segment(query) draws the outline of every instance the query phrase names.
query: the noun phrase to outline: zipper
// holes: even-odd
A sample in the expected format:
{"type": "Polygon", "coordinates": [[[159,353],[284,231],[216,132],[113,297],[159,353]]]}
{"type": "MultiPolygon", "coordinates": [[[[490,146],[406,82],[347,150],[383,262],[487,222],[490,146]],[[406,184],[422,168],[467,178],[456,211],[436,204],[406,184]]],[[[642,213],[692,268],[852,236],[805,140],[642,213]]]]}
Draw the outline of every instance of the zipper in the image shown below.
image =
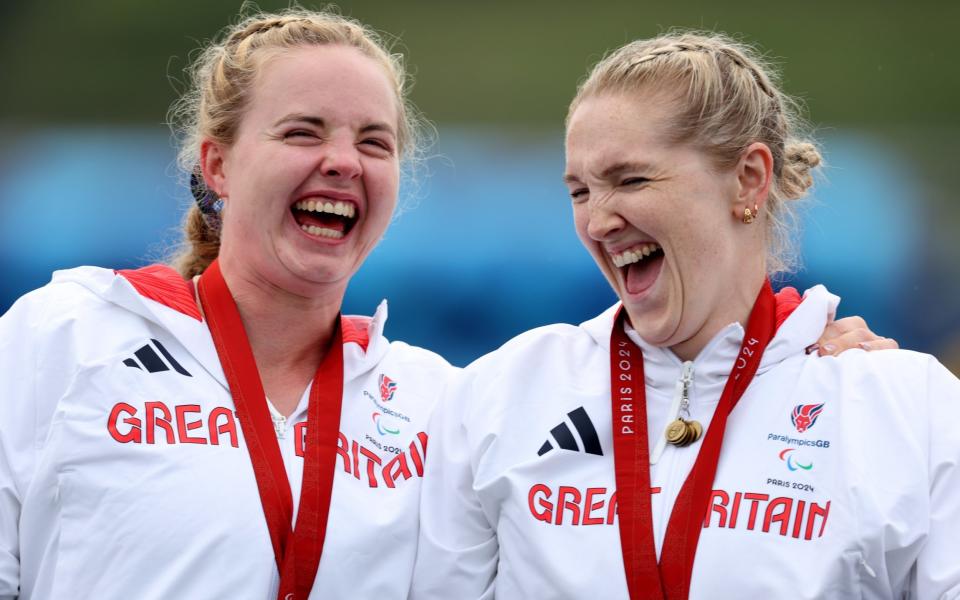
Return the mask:
{"type": "Polygon", "coordinates": [[[287,418],[276,409],[270,401],[266,399],[267,404],[276,434],[278,440],[283,440],[285,436],[287,418]]]}
{"type": "Polygon", "coordinates": [[[278,439],[280,440],[284,439],[285,435],[286,425],[286,417],[280,414],[271,414],[271,416],[276,434],[278,439]]]}
{"type": "Polygon", "coordinates": [[[693,381],[694,364],[693,361],[687,361],[683,363],[680,383],[682,387],[681,410],[684,411],[686,416],[690,417],[689,407],[690,391],[690,387],[693,381]]]}
{"type": "MultiPolygon", "coordinates": [[[[669,522],[680,488],[686,480],[688,472],[678,468],[677,462],[683,463],[683,459],[679,453],[679,448],[674,447],[662,466],[666,471],[666,476],[660,492],[661,508],[659,518],[658,543],[658,560],[661,555],[663,542],[669,522]]],[[[665,433],[666,426],[678,417],[683,416],[689,417],[690,389],[693,381],[694,371],[694,361],[685,361],[682,365],[680,376],[676,383],[671,410],[655,450],[655,456],[651,458],[651,464],[656,464],[654,459],[659,460],[667,444],[665,433]]],[[[688,455],[681,455],[685,458],[689,459],[688,455]]]]}

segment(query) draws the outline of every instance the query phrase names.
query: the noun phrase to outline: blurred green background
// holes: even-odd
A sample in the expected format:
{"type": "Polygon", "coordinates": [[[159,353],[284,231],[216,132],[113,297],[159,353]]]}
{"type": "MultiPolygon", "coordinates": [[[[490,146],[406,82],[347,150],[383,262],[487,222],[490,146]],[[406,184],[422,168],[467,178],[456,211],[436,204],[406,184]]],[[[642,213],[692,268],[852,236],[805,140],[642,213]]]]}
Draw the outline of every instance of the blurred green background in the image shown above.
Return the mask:
{"type": "MultiPolygon", "coordinates": [[[[722,30],[756,42],[787,68],[786,89],[805,98],[818,122],[829,125],[867,127],[894,136],[909,136],[921,147],[927,136],[941,137],[960,125],[960,80],[957,67],[956,29],[960,22],[960,3],[924,0],[909,3],[882,1],[869,4],[815,1],[800,4],[769,2],[628,2],[382,1],[340,2],[341,11],[400,39],[416,74],[415,102],[436,122],[512,124],[553,129],[561,122],[574,85],[606,50],[638,37],[649,37],[673,26],[722,30]]],[[[0,10],[3,96],[0,105],[3,115],[34,123],[89,121],[135,123],[156,123],[175,95],[164,73],[176,78],[192,50],[238,14],[239,2],[218,0],[40,0],[33,2],[5,2],[0,10]]],[[[263,10],[280,9],[288,3],[259,1],[263,10]]]]}
{"type": "MultiPolygon", "coordinates": [[[[957,135],[960,131],[960,81],[955,31],[960,22],[960,4],[935,1],[854,3],[700,2],[407,2],[340,2],[340,10],[398,38],[416,80],[412,99],[439,130],[440,142],[434,152],[452,160],[434,167],[441,185],[426,184],[418,208],[404,215],[395,228],[408,221],[435,224],[440,209],[468,196],[436,197],[447,178],[462,186],[475,179],[463,175],[464,161],[484,167],[476,179],[491,185],[476,201],[493,196],[508,206],[526,202],[523,190],[542,185],[558,213],[569,212],[560,179],[562,119],[577,82],[603,53],[627,41],[678,26],[725,31],[759,45],[785,71],[785,89],[805,101],[819,137],[827,140],[828,181],[851,173],[857,176],[828,198],[831,206],[843,207],[851,190],[865,190],[846,212],[820,213],[817,240],[804,239],[809,253],[820,251],[819,271],[798,274],[798,284],[826,281],[835,292],[859,300],[842,308],[864,314],[876,329],[915,348],[935,352],[956,371],[960,371],[960,215],[954,183],[957,135]],[[518,157],[544,156],[536,168],[537,184],[497,185],[504,153],[518,157]],[[493,158],[478,158],[468,152],[458,163],[457,148],[470,146],[470,152],[488,151],[493,158]],[[862,158],[862,168],[835,161],[834,146],[843,157],[862,158]],[[880,266],[862,272],[850,251],[880,266]]],[[[1,209],[28,201],[21,190],[34,190],[50,152],[36,140],[96,131],[142,135],[170,146],[163,115],[182,87],[182,71],[193,51],[239,13],[240,3],[220,0],[44,0],[0,3],[0,178],[21,183],[2,187],[1,209]]],[[[515,312],[519,303],[534,302],[532,317],[511,321],[511,329],[494,334],[500,339],[539,322],[544,303],[559,302],[573,306],[561,319],[580,321],[612,299],[599,277],[546,299],[515,292],[493,276],[478,286],[506,297],[497,310],[515,312]],[[577,303],[582,292],[591,301],[577,303]]],[[[20,259],[1,260],[8,290],[0,310],[26,289],[44,283],[50,269],[81,259],[50,261],[27,273],[20,259]]],[[[436,328],[457,344],[486,328],[466,325],[475,318],[460,313],[436,328]]],[[[524,262],[526,268],[563,279],[563,261],[524,262]]],[[[171,179],[172,149],[153,165],[158,175],[171,179]]],[[[118,256],[113,267],[145,262],[145,250],[133,256],[118,256]]],[[[408,278],[382,276],[387,297],[408,278]]],[[[496,345],[491,339],[458,356],[465,360],[496,345]]],[[[418,325],[410,340],[443,350],[448,343],[417,339],[418,325]]],[[[460,228],[455,211],[444,214],[446,228],[460,228]]],[[[449,248],[432,248],[419,237],[420,252],[450,252],[449,248]]],[[[414,300],[395,320],[406,320],[419,305],[414,300]]],[[[280,9],[288,3],[261,1],[260,9],[280,9]]],[[[358,312],[371,312],[371,301],[357,298],[358,312]]],[[[137,196],[156,196],[156,188],[136,190],[137,196]]],[[[67,186],[57,200],[70,203],[71,191],[67,186]]],[[[494,224],[509,221],[503,214],[488,217],[494,224]]],[[[101,214],[103,231],[113,227],[101,214]]],[[[576,244],[566,231],[563,244],[576,244]]]]}

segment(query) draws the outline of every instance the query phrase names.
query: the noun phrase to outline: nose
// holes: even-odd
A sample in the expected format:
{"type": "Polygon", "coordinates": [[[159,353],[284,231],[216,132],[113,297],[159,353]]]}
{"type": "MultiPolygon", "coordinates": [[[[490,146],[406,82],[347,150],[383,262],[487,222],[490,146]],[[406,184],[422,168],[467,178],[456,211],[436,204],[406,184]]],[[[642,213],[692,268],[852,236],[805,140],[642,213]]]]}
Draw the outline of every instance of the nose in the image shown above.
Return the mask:
{"type": "Polygon", "coordinates": [[[327,177],[349,180],[359,177],[362,173],[362,166],[360,160],[359,152],[352,142],[345,140],[331,140],[325,144],[319,167],[320,172],[327,177]]]}
{"type": "Polygon", "coordinates": [[[601,195],[588,201],[588,219],[587,232],[590,237],[596,241],[607,241],[625,229],[626,222],[616,209],[616,204],[609,195],[601,195]]]}

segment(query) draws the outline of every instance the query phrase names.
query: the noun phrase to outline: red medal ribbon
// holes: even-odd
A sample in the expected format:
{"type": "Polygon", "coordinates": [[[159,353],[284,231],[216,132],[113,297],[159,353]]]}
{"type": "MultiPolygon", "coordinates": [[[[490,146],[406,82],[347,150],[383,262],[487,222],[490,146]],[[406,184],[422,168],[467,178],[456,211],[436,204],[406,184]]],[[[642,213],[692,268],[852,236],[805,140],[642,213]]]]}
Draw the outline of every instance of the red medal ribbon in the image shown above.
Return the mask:
{"type": "Polygon", "coordinates": [[[692,469],[677,497],[668,523],[659,564],[657,562],[653,529],[648,436],[642,350],[630,341],[624,329],[625,312],[622,306],[615,319],[610,344],[611,376],[611,395],[613,414],[614,451],[620,537],[630,599],[676,600],[688,598],[693,565],[700,534],[706,517],[728,416],[753,379],[765,350],[776,330],[776,301],[769,281],[765,281],[751,312],[741,347],[692,469]]]}
{"type": "Polygon", "coordinates": [[[307,600],[314,583],[323,547],[332,491],[343,388],[342,328],[338,317],[332,342],[314,377],[308,405],[304,463],[300,500],[295,529],[291,527],[293,508],[292,494],[258,370],[238,309],[221,272],[218,261],[214,261],[200,277],[198,290],[204,313],[233,398],[253,468],[280,575],[278,600],[307,600]]]}

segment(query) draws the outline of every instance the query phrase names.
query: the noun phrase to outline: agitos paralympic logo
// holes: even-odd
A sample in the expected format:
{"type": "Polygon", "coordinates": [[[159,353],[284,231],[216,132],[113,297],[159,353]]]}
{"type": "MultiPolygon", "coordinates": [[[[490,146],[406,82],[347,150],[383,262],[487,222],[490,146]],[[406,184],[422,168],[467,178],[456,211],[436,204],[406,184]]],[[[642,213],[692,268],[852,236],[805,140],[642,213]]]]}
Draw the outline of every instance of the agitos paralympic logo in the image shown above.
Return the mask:
{"type": "Polygon", "coordinates": [[[382,436],[388,434],[396,435],[400,433],[399,428],[393,429],[387,427],[381,422],[382,414],[375,411],[372,415],[372,419],[376,426],[378,433],[382,436]]]}
{"type": "Polygon", "coordinates": [[[811,470],[813,467],[813,463],[799,458],[794,454],[796,449],[788,448],[781,451],[779,455],[780,460],[785,462],[787,467],[791,471],[796,471],[799,469],[807,471],[811,470]]]}

